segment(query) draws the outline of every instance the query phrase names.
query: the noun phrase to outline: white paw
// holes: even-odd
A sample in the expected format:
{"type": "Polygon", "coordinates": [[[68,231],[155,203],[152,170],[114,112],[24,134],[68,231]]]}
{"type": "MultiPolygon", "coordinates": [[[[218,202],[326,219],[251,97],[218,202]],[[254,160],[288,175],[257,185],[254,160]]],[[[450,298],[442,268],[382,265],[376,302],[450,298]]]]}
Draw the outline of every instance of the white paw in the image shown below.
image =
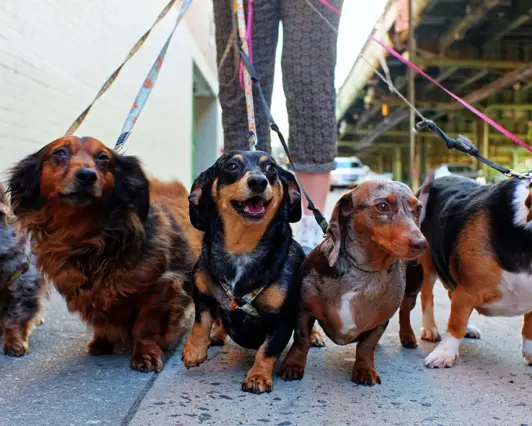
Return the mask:
{"type": "Polygon", "coordinates": [[[422,340],[433,342],[441,341],[441,337],[436,326],[431,328],[421,328],[421,330],[420,335],[422,340]]]}
{"type": "Polygon", "coordinates": [[[448,368],[452,367],[459,357],[459,346],[462,339],[457,339],[452,336],[447,334],[442,341],[425,359],[424,363],[427,368],[448,368]]]}
{"type": "Polygon", "coordinates": [[[471,339],[479,339],[481,338],[481,334],[479,329],[473,325],[469,323],[468,324],[467,329],[465,337],[471,339]]]}
{"type": "Polygon", "coordinates": [[[532,366],[532,340],[524,339],[523,344],[522,354],[528,364],[532,366]]]}

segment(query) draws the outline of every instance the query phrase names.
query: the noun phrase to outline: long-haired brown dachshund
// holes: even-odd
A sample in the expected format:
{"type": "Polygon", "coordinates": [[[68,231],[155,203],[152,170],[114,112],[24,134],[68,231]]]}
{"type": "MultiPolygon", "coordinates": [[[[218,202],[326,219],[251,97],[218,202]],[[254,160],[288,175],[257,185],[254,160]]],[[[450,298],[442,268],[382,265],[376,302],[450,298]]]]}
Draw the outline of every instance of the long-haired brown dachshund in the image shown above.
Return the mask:
{"type": "Polygon", "coordinates": [[[31,233],[34,240],[38,266],[65,298],[69,311],[80,313],[82,319],[94,329],[94,337],[87,346],[91,354],[111,354],[119,342],[134,341],[132,368],[144,372],[162,369],[163,350],[175,339],[191,297],[192,288],[190,273],[201,246],[201,234],[192,227],[188,215],[188,193],[180,182],[165,183],[147,179],[137,158],[114,153],[95,138],[62,137],[19,162],[11,172],[10,185],[13,210],[23,228],[31,233]]]}

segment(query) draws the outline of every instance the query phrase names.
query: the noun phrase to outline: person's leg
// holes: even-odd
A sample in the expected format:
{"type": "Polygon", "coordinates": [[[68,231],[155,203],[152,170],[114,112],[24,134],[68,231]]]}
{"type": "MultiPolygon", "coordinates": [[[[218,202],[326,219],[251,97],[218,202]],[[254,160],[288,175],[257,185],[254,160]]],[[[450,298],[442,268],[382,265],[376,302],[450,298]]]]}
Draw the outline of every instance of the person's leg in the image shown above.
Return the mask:
{"type": "MultiPolygon", "coordinates": [[[[245,96],[240,84],[238,74],[239,59],[235,56],[235,52],[232,48],[219,71],[219,97],[222,108],[222,117],[224,132],[224,147],[226,151],[236,149],[245,150],[249,149],[248,138],[248,127],[245,96]]],[[[278,32],[280,17],[280,9],[279,0],[253,0],[252,32],[251,37],[252,44],[253,62],[267,101],[271,105],[275,65],[275,57],[278,38],[278,32]]],[[[213,0],[216,31],[217,60],[219,65],[231,33],[234,29],[233,24],[232,8],[233,0],[213,0]]],[[[270,152],[270,132],[269,123],[256,95],[255,98],[255,111],[257,131],[259,142],[258,149],[270,152]]],[[[247,0],[244,6],[247,15],[247,0]]]]}
{"type": "MultiPolygon", "coordinates": [[[[334,73],[336,62],[337,33],[303,0],[282,0],[283,44],[282,66],[283,72],[283,81],[290,127],[289,142],[294,164],[302,182],[317,208],[324,211],[330,184],[330,172],[335,168],[336,144],[337,138],[335,108],[336,98],[334,82],[334,73]]],[[[307,201],[303,200],[305,213],[295,238],[303,245],[307,252],[321,240],[322,234],[306,206],[307,201]]],[[[316,2],[316,7],[337,29],[340,17],[329,9],[316,2]]],[[[331,0],[331,4],[341,10],[343,0],[331,0]]]]}

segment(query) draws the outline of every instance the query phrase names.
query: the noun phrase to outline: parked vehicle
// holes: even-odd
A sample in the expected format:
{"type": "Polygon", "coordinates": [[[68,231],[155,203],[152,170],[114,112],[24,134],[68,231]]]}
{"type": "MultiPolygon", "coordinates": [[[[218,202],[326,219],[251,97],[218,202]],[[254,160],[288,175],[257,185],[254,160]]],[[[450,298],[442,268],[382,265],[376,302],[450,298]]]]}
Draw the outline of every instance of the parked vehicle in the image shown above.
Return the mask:
{"type": "Polygon", "coordinates": [[[476,169],[472,166],[467,164],[441,164],[435,171],[435,178],[437,178],[453,174],[470,178],[480,183],[485,184],[486,180],[482,171],[476,169]]]}
{"type": "Polygon", "coordinates": [[[338,188],[353,188],[364,182],[371,171],[369,167],[361,162],[357,157],[336,157],[337,169],[331,172],[331,190],[338,188]]]}

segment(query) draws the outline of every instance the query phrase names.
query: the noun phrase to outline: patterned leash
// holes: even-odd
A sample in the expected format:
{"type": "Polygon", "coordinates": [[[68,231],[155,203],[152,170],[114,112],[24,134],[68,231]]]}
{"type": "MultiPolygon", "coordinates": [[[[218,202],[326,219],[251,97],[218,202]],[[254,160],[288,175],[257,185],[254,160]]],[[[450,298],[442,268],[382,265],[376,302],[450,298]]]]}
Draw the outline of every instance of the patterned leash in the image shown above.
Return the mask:
{"type": "Polygon", "coordinates": [[[111,75],[104,84],[92,102],[73,123],[67,131],[65,136],[70,136],[78,129],[96,102],[110,87],[116,79],[124,66],[137,52],[144,43],[155,26],[165,17],[177,0],[171,0],[161,12],[153,24],[148,30],[137,42],[130,51],[125,59],[122,63],[111,75]]]}
{"type": "Polygon", "coordinates": [[[121,133],[115,145],[115,150],[120,151],[130,135],[134,126],[144,107],[158,78],[160,70],[163,64],[171,39],[193,0],[184,0],[179,12],[175,25],[162,48],[158,56],[152,66],[137,95],[124,124],[122,128],[121,133]]]}
{"type": "MultiPolygon", "coordinates": [[[[256,126],[253,95],[253,83],[249,71],[246,67],[243,67],[243,77],[247,114],[249,130],[249,143],[251,152],[255,150],[258,142],[256,130],[256,126]]],[[[233,7],[233,11],[236,16],[237,27],[238,31],[239,46],[249,58],[248,34],[247,34],[244,10],[243,0],[234,0],[233,7]]],[[[249,27],[251,30],[251,18],[249,21],[249,27]]]]}

